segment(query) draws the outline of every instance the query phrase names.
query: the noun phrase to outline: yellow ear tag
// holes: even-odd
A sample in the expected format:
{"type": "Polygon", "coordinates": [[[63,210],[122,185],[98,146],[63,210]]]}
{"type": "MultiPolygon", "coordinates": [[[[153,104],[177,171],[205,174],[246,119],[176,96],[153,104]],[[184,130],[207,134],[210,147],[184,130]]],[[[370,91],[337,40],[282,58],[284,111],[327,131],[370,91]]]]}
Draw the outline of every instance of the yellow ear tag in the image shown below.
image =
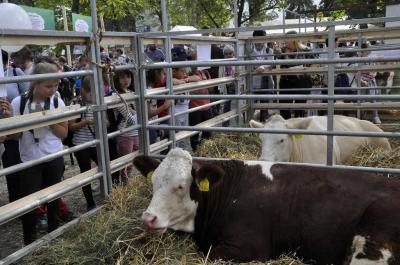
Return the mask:
{"type": "Polygon", "coordinates": [[[152,179],[153,171],[149,171],[151,172],[147,173],[147,181],[150,185],[152,183],[152,179]]]}
{"type": "Polygon", "coordinates": [[[199,184],[199,190],[202,192],[209,192],[209,182],[208,178],[205,178],[201,180],[199,184]]]}
{"type": "Polygon", "coordinates": [[[296,139],[300,139],[304,136],[301,134],[294,134],[294,138],[296,139]]]}

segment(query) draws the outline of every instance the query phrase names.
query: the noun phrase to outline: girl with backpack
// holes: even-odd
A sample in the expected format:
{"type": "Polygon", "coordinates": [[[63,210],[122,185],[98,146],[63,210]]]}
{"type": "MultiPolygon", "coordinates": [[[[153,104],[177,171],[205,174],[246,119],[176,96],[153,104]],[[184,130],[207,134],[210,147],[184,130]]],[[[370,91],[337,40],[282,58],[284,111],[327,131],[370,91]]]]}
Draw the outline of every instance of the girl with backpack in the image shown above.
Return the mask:
{"type": "MultiPolygon", "coordinates": [[[[138,130],[134,130],[122,134],[117,137],[117,145],[118,155],[123,156],[129,154],[139,149],[139,136],[138,130]]],[[[133,126],[137,124],[137,116],[134,104],[129,104],[127,110],[125,106],[118,107],[114,110],[114,114],[116,118],[118,126],[118,130],[124,129],[125,127],[129,127],[133,126]]],[[[117,72],[114,78],[114,85],[117,92],[121,94],[135,91],[134,90],[133,85],[133,76],[132,71],[126,70],[124,71],[117,72]]],[[[123,185],[127,185],[128,179],[132,173],[132,166],[129,166],[121,171],[121,180],[123,185]]]]}
{"type": "MultiPolygon", "coordinates": [[[[38,159],[47,155],[62,151],[63,149],[62,139],[66,137],[68,132],[68,126],[67,121],[24,132],[13,135],[13,137],[19,140],[19,150],[22,163],[38,159]]],[[[17,116],[30,113],[64,107],[65,105],[63,101],[55,95],[59,83],[58,79],[31,81],[31,86],[27,94],[16,97],[12,102],[13,115],[17,116]]],[[[21,171],[17,182],[19,194],[17,199],[21,198],[60,182],[63,175],[64,163],[63,158],[61,157],[55,159],[21,171]]],[[[25,214],[21,217],[23,228],[24,242],[26,246],[36,240],[36,216],[34,211],[25,214]]],[[[58,67],[56,63],[50,59],[42,58],[35,63],[32,74],[58,73],[58,67]]],[[[48,233],[59,227],[58,208],[58,199],[51,202],[47,203],[48,214],[48,233]]]]}

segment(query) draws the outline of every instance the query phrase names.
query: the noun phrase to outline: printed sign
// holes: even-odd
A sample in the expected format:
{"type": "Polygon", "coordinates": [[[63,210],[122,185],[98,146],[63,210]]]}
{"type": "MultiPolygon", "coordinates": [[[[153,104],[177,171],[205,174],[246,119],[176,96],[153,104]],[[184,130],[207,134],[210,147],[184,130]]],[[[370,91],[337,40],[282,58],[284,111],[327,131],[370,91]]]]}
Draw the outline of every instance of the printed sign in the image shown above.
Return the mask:
{"type": "Polygon", "coordinates": [[[73,13],[72,14],[72,18],[73,30],[77,32],[91,32],[92,30],[92,20],[90,16],[86,16],[73,13]]]}
{"type": "Polygon", "coordinates": [[[32,28],[36,30],[55,30],[55,18],[54,11],[45,9],[32,7],[21,5],[21,6],[28,14],[30,18],[32,24],[32,28]]]}

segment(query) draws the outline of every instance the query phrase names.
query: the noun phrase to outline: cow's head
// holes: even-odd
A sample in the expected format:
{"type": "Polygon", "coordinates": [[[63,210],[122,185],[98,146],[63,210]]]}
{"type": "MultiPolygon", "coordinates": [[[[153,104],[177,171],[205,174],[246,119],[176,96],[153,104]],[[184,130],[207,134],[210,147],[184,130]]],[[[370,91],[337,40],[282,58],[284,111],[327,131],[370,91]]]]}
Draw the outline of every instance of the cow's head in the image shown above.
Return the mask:
{"type": "Polygon", "coordinates": [[[170,151],[166,158],[161,162],[147,156],[137,156],[134,160],[134,166],[153,184],[153,197],[147,209],[142,215],[143,222],[148,230],[157,234],[163,234],[168,228],[181,231],[190,232],[194,232],[194,221],[198,204],[196,200],[202,192],[209,192],[221,183],[224,172],[221,168],[210,165],[202,165],[193,161],[191,156],[187,151],[177,148],[170,151]]]}
{"type": "MultiPolygon", "coordinates": [[[[282,162],[289,162],[291,156],[293,141],[300,136],[298,135],[275,134],[267,133],[261,133],[260,136],[262,144],[262,153],[260,159],[265,161],[282,162]]],[[[250,122],[250,126],[253,128],[280,129],[307,129],[311,120],[312,119],[306,118],[298,118],[286,120],[280,115],[273,115],[267,120],[265,124],[252,120],[250,122]]]]}

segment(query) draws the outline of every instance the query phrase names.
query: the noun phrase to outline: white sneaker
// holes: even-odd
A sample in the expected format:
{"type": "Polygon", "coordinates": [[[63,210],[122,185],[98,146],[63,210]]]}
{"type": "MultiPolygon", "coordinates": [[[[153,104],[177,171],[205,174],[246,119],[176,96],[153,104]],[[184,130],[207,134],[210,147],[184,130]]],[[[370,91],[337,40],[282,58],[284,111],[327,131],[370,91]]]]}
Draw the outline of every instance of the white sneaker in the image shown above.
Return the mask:
{"type": "Polygon", "coordinates": [[[381,121],[379,117],[374,117],[373,119],[373,123],[376,124],[381,124],[381,121]]]}

